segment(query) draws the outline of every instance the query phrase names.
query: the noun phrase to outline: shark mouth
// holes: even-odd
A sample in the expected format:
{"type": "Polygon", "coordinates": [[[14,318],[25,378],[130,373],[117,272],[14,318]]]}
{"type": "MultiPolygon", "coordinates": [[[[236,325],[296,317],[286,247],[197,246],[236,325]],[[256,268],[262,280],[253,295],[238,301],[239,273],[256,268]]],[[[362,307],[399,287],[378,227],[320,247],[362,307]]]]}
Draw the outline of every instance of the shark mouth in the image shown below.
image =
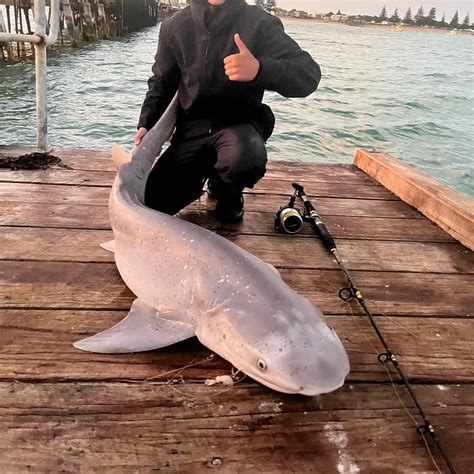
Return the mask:
{"type": "Polygon", "coordinates": [[[321,386],[313,385],[305,387],[291,384],[279,384],[275,382],[253,374],[249,372],[245,374],[253,378],[258,382],[274,390],[285,393],[292,394],[298,394],[308,396],[314,396],[335,391],[343,385],[345,380],[344,377],[337,385],[329,387],[325,387],[321,386]]]}

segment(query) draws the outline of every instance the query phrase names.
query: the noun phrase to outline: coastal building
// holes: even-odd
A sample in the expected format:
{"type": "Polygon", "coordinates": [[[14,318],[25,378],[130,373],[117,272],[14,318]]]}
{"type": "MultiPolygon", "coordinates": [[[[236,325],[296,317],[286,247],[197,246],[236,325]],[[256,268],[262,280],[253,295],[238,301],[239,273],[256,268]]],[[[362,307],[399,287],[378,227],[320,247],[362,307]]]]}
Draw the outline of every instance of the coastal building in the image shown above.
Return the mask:
{"type": "Polygon", "coordinates": [[[292,10],[289,12],[289,16],[291,17],[298,18],[309,18],[310,16],[308,13],[308,12],[301,10],[292,10]]]}
{"type": "Polygon", "coordinates": [[[273,9],[271,13],[276,16],[282,17],[286,17],[289,16],[289,12],[285,9],[277,7],[274,9],[273,9]]]}
{"type": "Polygon", "coordinates": [[[349,20],[349,16],[344,14],[335,14],[330,17],[330,18],[331,21],[336,22],[345,22],[349,20]]]}

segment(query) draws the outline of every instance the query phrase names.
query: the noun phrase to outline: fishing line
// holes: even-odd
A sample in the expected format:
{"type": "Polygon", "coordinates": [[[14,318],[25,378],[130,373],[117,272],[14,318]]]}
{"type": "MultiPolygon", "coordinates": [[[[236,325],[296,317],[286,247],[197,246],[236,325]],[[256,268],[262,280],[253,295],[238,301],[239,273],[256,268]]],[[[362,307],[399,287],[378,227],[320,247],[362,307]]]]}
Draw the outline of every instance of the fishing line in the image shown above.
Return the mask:
{"type": "MultiPolygon", "coordinates": [[[[418,423],[414,416],[411,413],[399,394],[397,387],[386,364],[383,365],[390,380],[393,389],[401,405],[404,409],[408,416],[413,422],[416,428],[418,427],[418,423]]],[[[375,356],[378,356],[379,352],[380,352],[375,346],[369,339],[364,331],[359,324],[349,303],[347,303],[348,307],[350,311],[354,322],[358,328],[362,336],[366,339],[367,343],[371,346],[374,351],[375,356]]],[[[434,457],[424,434],[420,433],[423,439],[425,446],[430,457],[433,463],[439,474],[443,474],[439,467],[434,457]]]]}
{"type": "MultiPolygon", "coordinates": [[[[392,384],[395,385],[388,369],[388,363],[396,370],[409,395],[423,421],[422,425],[417,423],[417,431],[422,437],[435,466],[439,470],[424,435],[429,434],[451,474],[457,473],[443,448],[433,426],[428,419],[410,383],[393,352],[389,348],[388,344],[368,306],[364,297],[352,277],[336,246],[334,239],[319,215],[316,209],[307,196],[302,185],[297,183],[292,183],[295,192],[290,198],[288,205],[280,208],[275,217],[275,226],[276,230],[295,234],[295,227],[299,231],[303,222],[311,223],[320,237],[325,247],[333,256],[343,273],[348,285],[339,291],[339,298],[348,304],[354,300],[362,307],[385,352],[378,352],[378,360],[386,369],[392,384]],[[302,200],[304,207],[304,213],[294,207],[296,196],[302,200]],[[285,217],[290,213],[292,218],[291,226],[287,225],[285,217]]],[[[407,412],[412,416],[402,401],[407,412]]],[[[396,390],[397,397],[401,400],[396,390]]]]}

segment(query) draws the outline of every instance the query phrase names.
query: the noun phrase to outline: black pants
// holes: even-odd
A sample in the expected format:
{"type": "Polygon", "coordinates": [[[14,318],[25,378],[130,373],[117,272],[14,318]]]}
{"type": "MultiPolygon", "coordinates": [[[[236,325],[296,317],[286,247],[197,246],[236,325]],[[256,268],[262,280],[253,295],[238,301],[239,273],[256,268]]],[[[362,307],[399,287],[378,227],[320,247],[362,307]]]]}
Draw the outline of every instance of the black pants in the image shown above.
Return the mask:
{"type": "Polygon", "coordinates": [[[252,124],[235,125],[215,131],[206,127],[205,122],[200,121],[196,126],[178,127],[169,147],[159,159],[151,171],[147,182],[145,194],[145,205],[156,210],[170,214],[175,214],[201,196],[205,179],[218,180],[220,190],[230,195],[240,194],[245,187],[253,187],[265,174],[267,158],[265,143],[262,136],[252,124]]]}

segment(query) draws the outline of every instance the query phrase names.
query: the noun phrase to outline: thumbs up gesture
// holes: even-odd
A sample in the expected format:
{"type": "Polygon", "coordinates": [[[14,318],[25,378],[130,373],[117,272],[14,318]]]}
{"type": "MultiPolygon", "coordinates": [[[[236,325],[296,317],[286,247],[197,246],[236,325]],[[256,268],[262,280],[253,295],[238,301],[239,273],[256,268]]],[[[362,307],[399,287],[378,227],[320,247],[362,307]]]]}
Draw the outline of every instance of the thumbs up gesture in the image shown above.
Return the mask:
{"type": "Polygon", "coordinates": [[[224,60],[225,73],[231,81],[246,82],[252,81],[256,76],[259,70],[260,64],[258,60],[253,55],[241,39],[239,34],[235,34],[234,39],[240,53],[227,56],[224,60]]]}

